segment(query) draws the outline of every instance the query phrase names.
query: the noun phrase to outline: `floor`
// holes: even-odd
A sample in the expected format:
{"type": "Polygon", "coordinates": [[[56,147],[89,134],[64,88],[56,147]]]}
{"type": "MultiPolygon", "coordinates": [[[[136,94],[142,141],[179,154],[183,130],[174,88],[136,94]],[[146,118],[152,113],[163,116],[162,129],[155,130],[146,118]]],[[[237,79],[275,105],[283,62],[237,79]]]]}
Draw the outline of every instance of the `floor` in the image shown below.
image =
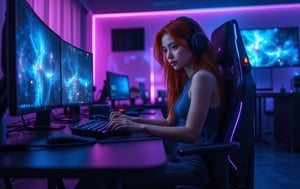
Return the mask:
{"type": "Polygon", "coordinates": [[[266,188],[279,189],[289,188],[290,189],[300,189],[300,152],[295,152],[293,153],[288,150],[290,149],[279,148],[273,144],[267,143],[260,143],[256,144],[255,159],[255,166],[254,183],[255,189],[262,189],[266,188]]]}
{"type": "MultiPolygon", "coordinates": [[[[267,188],[278,189],[282,189],[286,188],[293,189],[300,189],[300,152],[296,152],[292,153],[287,149],[278,147],[271,142],[265,142],[263,143],[256,143],[255,158],[254,189],[263,189],[267,188]]],[[[47,187],[47,183],[46,180],[40,179],[36,180],[26,179],[17,179],[12,181],[14,189],[42,189],[47,187]]],[[[67,189],[72,189],[77,181],[73,179],[66,179],[64,181],[67,189]]],[[[1,179],[0,184],[0,189],[5,189],[4,185],[1,179]]]]}

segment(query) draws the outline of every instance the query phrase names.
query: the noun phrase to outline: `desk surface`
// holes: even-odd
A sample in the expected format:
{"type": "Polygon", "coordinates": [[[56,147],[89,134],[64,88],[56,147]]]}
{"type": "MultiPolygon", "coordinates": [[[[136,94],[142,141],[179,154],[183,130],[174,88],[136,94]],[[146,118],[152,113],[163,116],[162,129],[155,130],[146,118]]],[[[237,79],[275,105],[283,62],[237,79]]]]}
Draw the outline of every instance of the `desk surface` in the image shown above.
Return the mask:
{"type": "Polygon", "coordinates": [[[146,174],[162,169],[166,161],[166,158],[162,142],[161,140],[153,140],[149,141],[145,141],[122,143],[98,144],[87,146],[80,146],[58,148],[46,149],[34,149],[27,151],[5,152],[0,152],[0,176],[17,177],[46,177],[54,175],[60,177],[77,177],[98,174],[105,172],[110,172],[114,171],[114,174],[121,176],[125,172],[129,174],[131,172],[135,174],[146,174]]]}
{"type": "MultiPolygon", "coordinates": [[[[25,151],[0,152],[0,176],[13,177],[47,177],[51,176],[64,177],[79,177],[105,173],[109,176],[122,176],[153,174],[161,171],[166,162],[166,158],[163,143],[160,139],[142,141],[111,143],[99,143],[91,145],[66,147],[48,148],[35,148],[25,151]]],[[[40,137],[34,138],[34,143],[42,143],[46,141],[45,135],[40,135],[40,137]]],[[[154,118],[152,114],[148,116],[154,118]]]]}

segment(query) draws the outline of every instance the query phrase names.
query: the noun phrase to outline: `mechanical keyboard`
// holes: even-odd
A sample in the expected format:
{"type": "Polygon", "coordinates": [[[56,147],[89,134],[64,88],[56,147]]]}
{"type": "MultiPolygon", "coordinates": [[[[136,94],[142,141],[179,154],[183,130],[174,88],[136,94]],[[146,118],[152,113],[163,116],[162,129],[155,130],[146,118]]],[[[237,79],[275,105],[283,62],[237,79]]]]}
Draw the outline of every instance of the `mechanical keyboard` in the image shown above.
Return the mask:
{"type": "Polygon", "coordinates": [[[104,143],[107,142],[111,143],[112,142],[125,142],[136,141],[153,140],[160,139],[160,137],[156,137],[148,134],[142,133],[137,133],[133,134],[129,132],[124,131],[120,131],[116,132],[116,131],[112,132],[106,129],[106,127],[109,121],[108,119],[94,119],[96,120],[91,120],[71,126],[71,130],[72,134],[76,135],[92,137],[104,143]]]}
{"type": "Polygon", "coordinates": [[[71,126],[71,130],[72,134],[84,136],[88,136],[93,137],[99,139],[103,138],[109,135],[110,133],[106,128],[107,125],[109,121],[107,120],[100,119],[98,120],[91,120],[71,126]]]}

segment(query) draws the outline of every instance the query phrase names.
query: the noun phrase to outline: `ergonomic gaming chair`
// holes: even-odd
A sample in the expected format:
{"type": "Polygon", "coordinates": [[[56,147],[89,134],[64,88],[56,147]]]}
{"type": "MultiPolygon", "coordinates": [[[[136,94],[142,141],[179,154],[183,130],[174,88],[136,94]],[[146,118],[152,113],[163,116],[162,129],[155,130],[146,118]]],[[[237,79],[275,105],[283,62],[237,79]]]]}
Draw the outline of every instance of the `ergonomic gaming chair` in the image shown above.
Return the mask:
{"type": "MultiPolygon", "coordinates": [[[[182,155],[194,153],[200,154],[207,166],[212,179],[210,188],[219,189],[227,189],[231,188],[244,189],[253,189],[254,165],[254,126],[255,104],[255,84],[250,72],[251,67],[249,63],[240,33],[239,27],[236,20],[230,20],[220,26],[214,30],[211,37],[211,41],[216,53],[216,60],[223,77],[225,93],[226,103],[225,115],[217,144],[204,145],[190,149],[182,149],[178,151],[182,155]]],[[[192,185],[197,183],[191,183],[192,185]]]]}

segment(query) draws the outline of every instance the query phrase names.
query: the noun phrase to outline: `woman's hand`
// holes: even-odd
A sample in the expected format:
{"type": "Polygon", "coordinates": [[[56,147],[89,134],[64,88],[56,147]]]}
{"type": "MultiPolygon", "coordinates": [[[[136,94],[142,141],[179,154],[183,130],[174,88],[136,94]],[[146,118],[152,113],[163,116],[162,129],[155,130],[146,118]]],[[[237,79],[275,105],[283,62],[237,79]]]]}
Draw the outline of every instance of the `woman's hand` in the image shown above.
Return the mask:
{"type": "Polygon", "coordinates": [[[111,121],[112,120],[117,118],[124,117],[122,118],[129,117],[125,114],[121,114],[121,113],[117,111],[113,111],[113,113],[112,111],[109,117],[111,121]]]}
{"type": "Polygon", "coordinates": [[[140,124],[135,122],[131,120],[130,121],[130,117],[124,114],[122,114],[118,112],[112,112],[110,115],[110,121],[108,125],[107,129],[113,131],[125,131],[136,132],[140,132],[141,130],[141,126],[140,124]]]}

